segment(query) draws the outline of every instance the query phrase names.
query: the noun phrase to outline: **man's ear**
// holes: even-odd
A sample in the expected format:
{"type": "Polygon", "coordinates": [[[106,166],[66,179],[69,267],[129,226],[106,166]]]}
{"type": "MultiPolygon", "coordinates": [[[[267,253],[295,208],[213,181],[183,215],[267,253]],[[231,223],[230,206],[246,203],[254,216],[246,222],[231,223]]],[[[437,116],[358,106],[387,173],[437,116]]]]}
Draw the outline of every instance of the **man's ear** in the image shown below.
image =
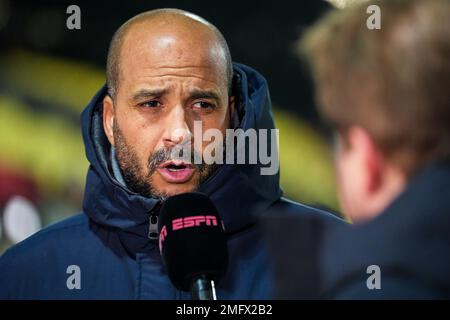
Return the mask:
{"type": "Polygon", "coordinates": [[[114,112],[114,106],[112,98],[108,95],[106,95],[103,100],[103,123],[104,131],[111,145],[114,146],[114,137],[113,130],[115,113],[114,112]]]}
{"type": "Polygon", "coordinates": [[[373,139],[364,128],[358,126],[354,126],[348,129],[347,135],[349,147],[353,149],[352,152],[355,152],[360,160],[364,170],[366,173],[366,191],[370,193],[376,193],[382,185],[383,180],[384,158],[379,148],[373,139]]]}
{"type": "Polygon", "coordinates": [[[230,115],[230,119],[232,119],[234,113],[235,107],[235,98],[234,96],[230,96],[229,99],[229,105],[230,115]]]}

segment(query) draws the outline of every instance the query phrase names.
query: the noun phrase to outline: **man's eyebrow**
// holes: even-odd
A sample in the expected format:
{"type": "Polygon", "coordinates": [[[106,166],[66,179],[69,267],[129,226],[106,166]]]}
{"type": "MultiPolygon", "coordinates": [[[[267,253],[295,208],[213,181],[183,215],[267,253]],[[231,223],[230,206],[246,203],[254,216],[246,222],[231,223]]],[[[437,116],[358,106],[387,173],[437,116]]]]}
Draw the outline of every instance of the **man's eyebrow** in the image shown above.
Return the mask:
{"type": "Polygon", "coordinates": [[[157,98],[162,96],[168,91],[165,89],[142,89],[140,90],[139,90],[132,95],[131,100],[132,101],[136,102],[137,101],[141,101],[150,98],[157,98]]]}
{"type": "Polygon", "coordinates": [[[199,99],[203,98],[216,100],[216,102],[220,102],[220,96],[215,91],[207,90],[194,90],[189,93],[190,99],[199,99]]]}

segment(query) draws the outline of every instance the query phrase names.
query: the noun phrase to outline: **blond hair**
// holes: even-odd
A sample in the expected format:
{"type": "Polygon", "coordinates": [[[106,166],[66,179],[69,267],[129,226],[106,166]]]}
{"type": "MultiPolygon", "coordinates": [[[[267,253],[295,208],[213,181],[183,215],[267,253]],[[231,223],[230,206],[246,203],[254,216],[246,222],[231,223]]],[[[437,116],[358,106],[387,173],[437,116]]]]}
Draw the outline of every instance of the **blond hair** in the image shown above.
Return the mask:
{"type": "Polygon", "coordinates": [[[316,99],[323,116],[337,128],[342,130],[353,125],[359,125],[367,131],[382,151],[408,175],[413,173],[428,161],[449,157],[450,150],[450,0],[381,0],[363,3],[330,13],[309,30],[299,44],[300,53],[305,56],[312,69],[316,85],[316,99]],[[370,14],[366,14],[367,5],[377,4],[381,10],[381,30],[369,30],[365,23],[370,14]]]}

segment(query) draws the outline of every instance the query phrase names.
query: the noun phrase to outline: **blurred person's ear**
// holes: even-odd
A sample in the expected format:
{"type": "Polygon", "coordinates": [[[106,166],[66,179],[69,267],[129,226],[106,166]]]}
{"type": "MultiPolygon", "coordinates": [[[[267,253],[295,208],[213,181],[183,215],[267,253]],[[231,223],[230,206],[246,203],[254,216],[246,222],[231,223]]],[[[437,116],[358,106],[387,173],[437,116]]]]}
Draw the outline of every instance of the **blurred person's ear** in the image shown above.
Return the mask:
{"type": "Polygon", "coordinates": [[[358,126],[348,128],[347,135],[348,146],[350,150],[359,161],[360,168],[359,172],[364,172],[365,179],[365,183],[363,184],[364,190],[369,196],[378,192],[379,188],[381,187],[383,167],[383,158],[381,153],[371,137],[366,130],[358,126]]]}
{"type": "Polygon", "coordinates": [[[114,120],[114,108],[113,103],[114,103],[112,99],[109,95],[106,95],[103,100],[103,125],[105,133],[111,145],[114,146],[114,136],[113,132],[114,120]]]}
{"type": "Polygon", "coordinates": [[[364,129],[358,126],[350,126],[338,133],[335,148],[336,174],[337,178],[338,194],[342,210],[352,221],[357,222],[367,220],[367,216],[371,213],[369,207],[371,196],[376,191],[379,178],[379,169],[377,151],[370,137],[364,129]]]}
{"type": "Polygon", "coordinates": [[[404,175],[385,157],[382,151],[377,145],[374,140],[365,129],[359,126],[350,126],[342,135],[343,144],[337,152],[337,168],[339,191],[341,203],[344,209],[354,222],[363,222],[373,218],[383,211],[388,204],[398,195],[404,187],[405,183],[404,175]]]}

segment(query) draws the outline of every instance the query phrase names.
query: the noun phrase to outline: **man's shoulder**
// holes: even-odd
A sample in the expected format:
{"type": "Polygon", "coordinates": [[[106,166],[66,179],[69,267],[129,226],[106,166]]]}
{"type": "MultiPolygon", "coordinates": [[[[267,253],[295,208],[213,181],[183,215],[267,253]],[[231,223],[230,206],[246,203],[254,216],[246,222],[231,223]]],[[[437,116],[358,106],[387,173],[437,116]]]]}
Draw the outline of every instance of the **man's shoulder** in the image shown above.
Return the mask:
{"type": "Polygon", "coordinates": [[[317,219],[333,222],[339,222],[343,223],[345,221],[335,214],[328,211],[317,208],[300,203],[294,201],[286,198],[282,197],[270,208],[271,213],[286,215],[296,217],[301,217],[317,219]]]}
{"type": "MultiPolygon", "coordinates": [[[[110,293],[104,288],[110,288],[108,281],[115,277],[124,277],[128,276],[118,263],[121,259],[111,249],[114,245],[116,240],[112,240],[108,232],[104,232],[84,214],[78,214],[47,227],[7,250],[0,258],[0,299],[82,299],[88,297],[95,297],[96,293],[108,295],[110,293]],[[77,279],[81,279],[81,273],[85,290],[72,290],[67,283],[71,277],[76,275],[77,279]],[[105,239],[110,241],[109,247],[104,243],[105,239]],[[101,282],[106,284],[93,286],[101,282]],[[86,291],[88,283],[91,289],[86,291]]],[[[120,286],[124,281],[120,281],[116,284],[118,289],[124,289],[120,286]]]]}
{"type": "Polygon", "coordinates": [[[48,226],[8,249],[0,258],[0,266],[8,261],[14,261],[16,263],[22,260],[27,261],[33,260],[33,258],[45,259],[46,256],[52,254],[53,249],[70,246],[75,241],[80,241],[89,231],[89,220],[85,214],[77,214],[48,226]]]}

